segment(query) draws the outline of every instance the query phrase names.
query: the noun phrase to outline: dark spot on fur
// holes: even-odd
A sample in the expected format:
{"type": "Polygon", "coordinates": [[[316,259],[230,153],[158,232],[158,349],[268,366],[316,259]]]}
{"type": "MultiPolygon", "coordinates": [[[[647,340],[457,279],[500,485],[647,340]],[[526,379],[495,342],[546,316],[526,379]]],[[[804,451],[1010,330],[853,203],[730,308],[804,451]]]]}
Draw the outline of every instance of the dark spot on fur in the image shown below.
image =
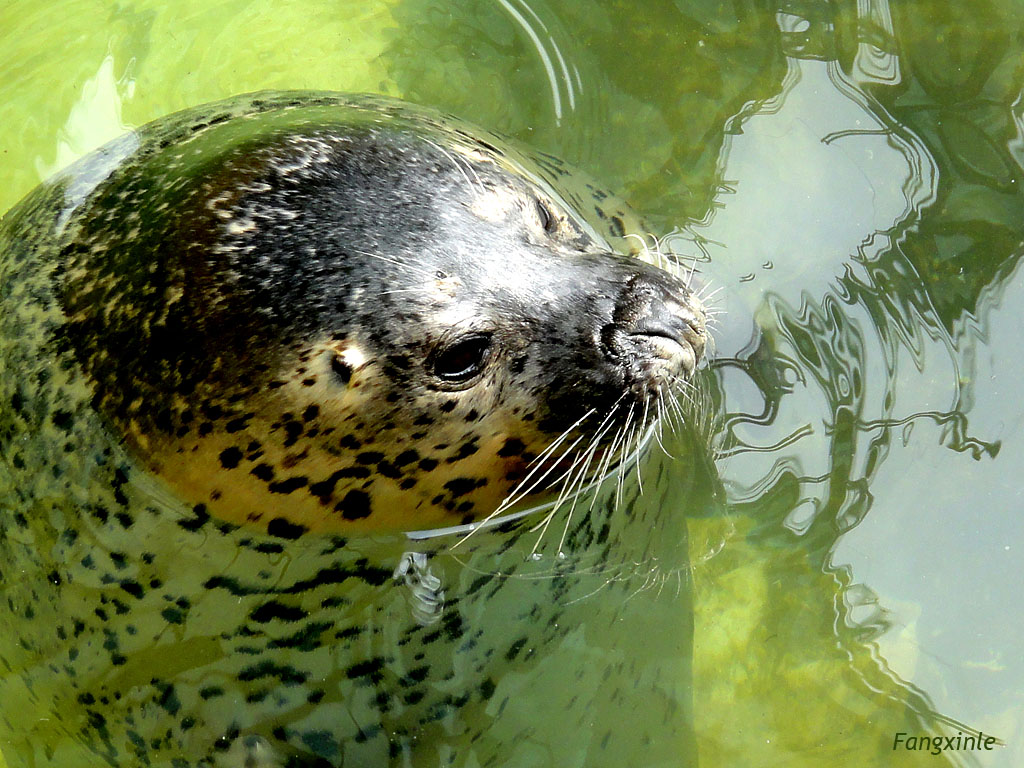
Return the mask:
{"type": "Polygon", "coordinates": [[[220,453],[219,458],[222,467],[226,469],[232,469],[236,468],[243,457],[242,451],[238,448],[233,446],[224,450],[220,453]]]}
{"type": "Polygon", "coordinates": [[[526,447],[522,440],[518,438],[508,438],[496,455],[504,458],[522,455],[526,447]]]}
{"type": "Polygon", "coordinates": [[[346,433],[339,441],[339,446],[347,449],[356,450],[361,447],[361,443],[355,439],[352,435],[346,433]]]}
{"type": "Polygon", "coordinates": [[[255,608],[250,614],[249,618],[259,623],[266,623],[275,620],[287,622],[296,622],[307,618],[307,612],[296,606],[285,605],[275,600],[271,600],[255,608]]]}
{"type": "Polygon", "coordinates": [[[522,637],[514,642],[509,648],[504,657],[509,661],[514,661],[528,641],[528,638],[522,637]]]}
{"type": "Polygon", "coordinates": [[[419,460],[419,453],[413,449],[409,449],[398,455],[394,460],[394,465],[398,467],[403,467],[411,463],[419,460]]]}
{"type": "Polygon", "coordinates": [[[286,439],[284,443],[284,447],[289,447],[294,444],[303,433],[304,429],[303,425],[299,421],[291,420],[284,424],[284,428],[286,433],[286,439]]]}
{"type": "Polygon", "coordinates": [[[363,519],[369,516],[372,511],[370,497],[366,492],[359,490],[350,490],[340,502],[334,507],[335,511],[340,513],[344,519],[351,520],[363,519]]]}
{"type": "Polygon", "coordinates": [[[379,474],[390,479],[398,479],[402,477],[402,471],[393,464],[387,461],[381,461],[376,465],[376,469],[379,474]]]}
{"type": "Polygon", "coordinates": [[[294,476],[281,481],[272,483],[268,486],[268,490],[273,493],[282,494],[289,494],[298,489],[304,487],[308,484],[308,478],[301,476],[294,476]]]}
{"type": "Polygon", "coordinates": [[[464,459],[478,452],[479,448],[474,441],[474,440],[469,441],[460,446],[456,453],[446,459],[446,463],[454,463],[464,459]]]}
{"type": "Polygon", "coordinates": [[[74,421],[72,413],[62,409],[54,411],[51,415],[51,420],[56,427],[62,431],[67,432],[71,430],[74,421]]]}
{"type": "Polygon", "coordinates": [[[357,467],[350,467],[335,471],[331,476],[324,480],[314,483],[309,486],[309,492],[313,495],[319,497],[324,504],[333,492],[336,485],[339,480],[347,478],[363,479],[369,477],[372,473],[367,467],[359,466],[357,467]]]}
{"type": "Polygon", "coordinates": [[[310,404],[304,411],[302,415],[303,421],[308,422],[313,420],[317,418],[319,414],[319,407],[314,404],[310,404]]]}
{"type": "Polygon", "coordinates": [[[457,401],[453,399],[448,399],[445,403],[441,404],[440,409],[442,412],[449,413],[454,410],[457,404],[457,401]]]}
{"type": "Polygon", "coordinates": [[[185,612],[176,607],[169,607],[161,611],[161,615],[169,624],[183,624],[186,616],[185,612]]]}
{"type": "Polygon", "coordinates": [[[211,518],[204,504],[196,504],[192,510],[194,517],[190,519],[179,520],[178,525],[183,529],[190,532],[195,532],[202,528],[211,518]]]}
{"type": "Polygon", "coordinates": [[[273,480],[274,476],[274,470],[268,463],[262,463],[254,467],[250,472],[250,474],[265,482],[269,482],[273,480]]]}
{"type": "Polygon", "coordinates": [[[229,433],[236,433],[246,428],[248,420],[252,415],[247,415],[245,416],[233,419],[227,422],[224,429],[229,433]]]}
{"type": "Polygon", "coordinates": [[[466,494],[486,484],[486,480],[482,479],[466,478],[456,478],[445,483],[444,488],[448,490],[453,498],[457,498],[466,494]]]}
{"type": "Polygon", "coordinates": [[[363,661],[352,665],[346,671],[346,676],[350,679],[355,679],[363,677],[367,677],[375,683],[379,683],[383,678],[384,660],[379,657],[363,661]]]}
{"type": "Polygon", "coordinates": [[[272,536],[285,539],[298,539],[308,531],[307,527],[297,524],[293,524],[284,518],[278,517],[268,522],[267,529],[267,533],[272,536]]]}
{"type": "Polygon", "coordinates": [[[304,683],[309,675],[290,666],[277,664],[270,660],[264,660],[255,665],[241,670],[237,676],[240,681],[252,681],[268,677],[275,678],[286,686],[304,683]]]}

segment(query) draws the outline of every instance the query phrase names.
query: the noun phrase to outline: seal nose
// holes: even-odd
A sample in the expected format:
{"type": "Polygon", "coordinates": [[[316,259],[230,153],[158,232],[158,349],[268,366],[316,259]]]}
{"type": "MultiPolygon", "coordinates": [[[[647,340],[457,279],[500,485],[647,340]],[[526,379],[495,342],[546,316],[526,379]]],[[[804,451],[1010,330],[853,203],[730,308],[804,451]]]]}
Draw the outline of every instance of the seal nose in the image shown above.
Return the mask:
{"type": "Polygon", "coordinates": [[[628,282],[617,303],[613,315],[613,322],[602,330],[605,353],[613,362],[631,369],[638,378],[653,379],[658,383],[666,376],[681,373],[687,378],[692,374],[704,352],[707,337],[705,315],[702,305],[682,283],[669,274],[637,274],[628,282]]]}

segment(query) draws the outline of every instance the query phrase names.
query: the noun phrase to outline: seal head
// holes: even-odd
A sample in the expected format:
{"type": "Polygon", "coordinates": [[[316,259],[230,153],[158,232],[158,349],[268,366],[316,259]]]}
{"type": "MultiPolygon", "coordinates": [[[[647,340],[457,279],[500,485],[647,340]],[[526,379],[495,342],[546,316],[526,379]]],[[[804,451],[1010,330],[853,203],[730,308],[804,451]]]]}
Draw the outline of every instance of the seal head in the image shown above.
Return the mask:
{"type": "Polygon", "coordinates": [[[430,528],[474,521],[575,479],[606,470],[696,368],[706,340],[703,308],[681,279],[639,260],[619,255],[552,190],[492,143],[411,119],[386,119],[336,108],[259,116],[264,124],[205,128],[192,140],[161,146],[156,137],[96,189],[67,229],[60,293],[68,320],[61,334],[93,382],[96,404],[133,453],[183,498],[222,518],[288,533],[430,528]]]}

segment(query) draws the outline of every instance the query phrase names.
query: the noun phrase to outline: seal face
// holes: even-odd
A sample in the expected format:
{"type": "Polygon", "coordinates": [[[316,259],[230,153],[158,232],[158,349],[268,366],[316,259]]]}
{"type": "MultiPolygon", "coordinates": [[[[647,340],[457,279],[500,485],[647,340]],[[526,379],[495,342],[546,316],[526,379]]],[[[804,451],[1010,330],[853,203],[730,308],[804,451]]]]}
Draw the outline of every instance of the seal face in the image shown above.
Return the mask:
{"type": "Polygon", "coordinates": [[[423,529],[478,520],[516,498],[537,498],[577,463],[607,469],[626,445],[623,432],[652,417],[658,400],[692,373],[706,343],[703,309],[680,279],[643,262],[617,254],[573,211],[501,150],[464,132],[357,108],[284,106],[261,113],[258,122],[211,120],[185,139],[169,144],[156,131],[73,211],[63,237],[58,292],[68,321],[60,331],[92,381],[98,407],[135,454],[182,497],[230,521],[318,530],[423,529]]]}

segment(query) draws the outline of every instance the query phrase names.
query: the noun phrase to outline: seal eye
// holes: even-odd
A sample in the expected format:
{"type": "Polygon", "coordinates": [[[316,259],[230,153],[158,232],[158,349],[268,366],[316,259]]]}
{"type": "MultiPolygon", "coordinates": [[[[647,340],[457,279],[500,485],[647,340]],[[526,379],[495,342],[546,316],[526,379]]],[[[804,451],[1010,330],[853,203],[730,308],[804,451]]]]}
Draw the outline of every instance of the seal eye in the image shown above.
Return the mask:
{"type": "Polygon", "coordinates": [[[463,337],[441,350],[433,359],[432,368],[435,375],[447,384],[461,384],[469,381],[483,370],[491,344],[491,334],[475,333],[463,337]]]}
{"type": "Polygon", "coordinates": [[[543,229],[551,235],[557,228],[558,219],[543,200],[537,199],[536,204],[537,213],[543,229]]]}

